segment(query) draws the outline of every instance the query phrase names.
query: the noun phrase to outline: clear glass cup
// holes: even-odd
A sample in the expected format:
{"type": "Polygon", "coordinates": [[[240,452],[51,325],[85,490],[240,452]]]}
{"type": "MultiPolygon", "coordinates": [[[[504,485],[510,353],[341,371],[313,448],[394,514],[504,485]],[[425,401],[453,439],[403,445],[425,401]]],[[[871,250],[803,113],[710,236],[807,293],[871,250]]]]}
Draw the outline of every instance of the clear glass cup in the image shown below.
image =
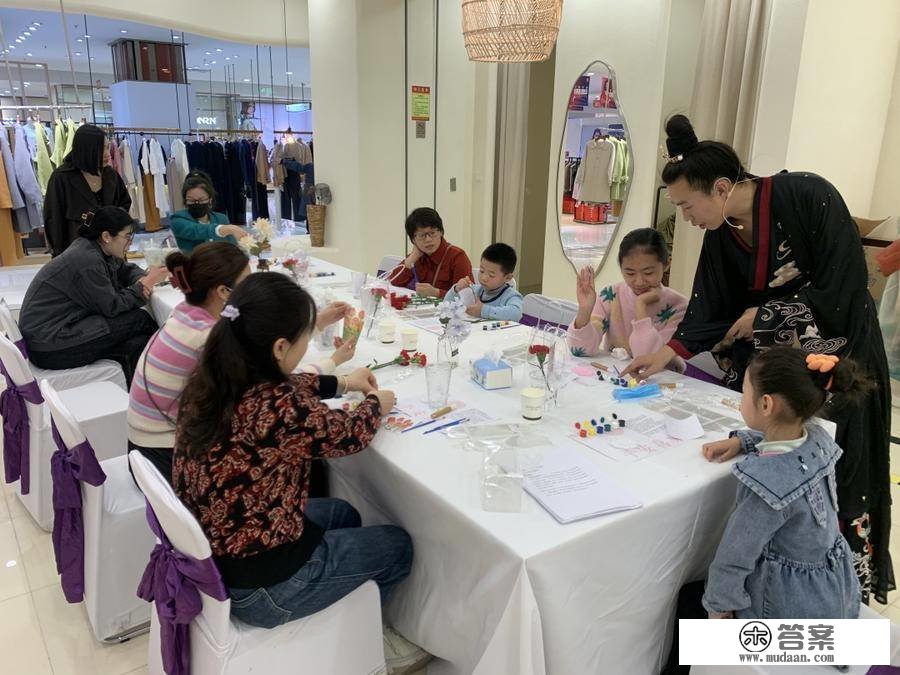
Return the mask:
{"type": "Polygon", "coordinates": [[[431,408],[436,409],[446,406],[449,396],[450,383],[452,371],[452,366],[448,363],[433,363],[425,366],[426,383],[427,391],[427,400],[428,404],[431,408]]]}

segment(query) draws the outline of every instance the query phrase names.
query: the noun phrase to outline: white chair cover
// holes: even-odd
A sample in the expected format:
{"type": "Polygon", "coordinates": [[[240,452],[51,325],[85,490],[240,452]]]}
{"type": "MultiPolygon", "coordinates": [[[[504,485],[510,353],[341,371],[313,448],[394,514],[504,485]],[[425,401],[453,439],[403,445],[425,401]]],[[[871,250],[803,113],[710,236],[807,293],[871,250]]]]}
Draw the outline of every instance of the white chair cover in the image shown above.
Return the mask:
{"type": "Polygon", "coordinates": [[[384,255],[378,264],[377,273],[378,276],[390,271],[403,262],[404,257],[395,255],[384,255]]]}
{"type": "MultiPolygon", "coordinates": [[[[49,370],[37,367],[29,362],[29,366],[34,373],[35,379],[39,381],[46,379],[52,381],[54,388],[60,391],[76,387],[90,382],[109,381],[127,391],[125,376],[120,365],[114,361],[104,359],[85,366],[60,370],[49,370]]],[[[0,330],[8,337],[11,342],[16,343],[23,339],[20,329],[9,307],[5,301],[0,301],[0,330]]]]}
{"type": "Polygon", "coordinates": [[[576,303],[567,300],[545,296],[540,294],[529,294],[524,297],[523,304],[523,317],[532,317],[541,323],[547,323],[556,324],[564,328],[568,327],[577,315],[578,307],[576,303]]]}
{"type": "MultiPolygon", "coordinates": [[[[84,528],[84,603],[96,639],[102,642],[127,634],[145,631],[149,624],[150,614],[148,605],[136,596],[136,591],[155,540],[145,520],[145,500],[129,474],[126,452],[127,440],[123,436],[119,440],[120,451],[117,456],[103,460],[98,447],[94,446],[107,480],[98,488],[82,483],[82,512],[84,528]]],[[[72,448],[88,439],[76,418],[49,383],[41,382],[41,390],[53,420],[66,447],[72,448]]],[[[104,387],[116,389],[108,383],[100,383],[104,387]]]]}
{"type": "MultiPolygon", "coordinates": [[[[335,675],[367,675],[383,671],[384,665],[380,603],[377,585],[370,581],[330,607],[312,616],[271,629],[255,628],[230,618],[230,601],[218,601],[200,592],[204,609],[192,623],[190,631],[191,671],[193,675],[260,672],[272,675],[302,672],[335,675]],[[352,644],[347,645],[348,636],[352,636],[352,644]]],[[[211,556],[210,545],[197,521],[152,464],[137,452],[131,452],[129,457],[135,477],[174,548],[186,555],[202,560],[211,556]]],[[[163,675],[160,650],[158,617],[154,611],[151,615],[151,635],[147,668],[151,675],[163,675]]]]}

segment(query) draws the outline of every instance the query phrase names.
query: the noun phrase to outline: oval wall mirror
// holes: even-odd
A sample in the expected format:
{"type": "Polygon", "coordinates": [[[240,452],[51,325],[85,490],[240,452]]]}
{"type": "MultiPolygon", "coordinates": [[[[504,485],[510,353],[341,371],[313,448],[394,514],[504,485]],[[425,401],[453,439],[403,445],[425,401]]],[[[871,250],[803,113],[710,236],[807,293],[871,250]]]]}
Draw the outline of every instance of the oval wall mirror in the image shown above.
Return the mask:
{"type": "Polygon", "coordinates": [[[593,61],[574,82],[567,105],[567,112],[562,138],[557,182],[562,198],[557,206],[560,238],[564,253],[577,272],[586,265],[591,265],[597,274],[606,257],[624,210],[632,174],[630,139],[618,99],[615,74],[611,67],[601,61],[593,61]]]}

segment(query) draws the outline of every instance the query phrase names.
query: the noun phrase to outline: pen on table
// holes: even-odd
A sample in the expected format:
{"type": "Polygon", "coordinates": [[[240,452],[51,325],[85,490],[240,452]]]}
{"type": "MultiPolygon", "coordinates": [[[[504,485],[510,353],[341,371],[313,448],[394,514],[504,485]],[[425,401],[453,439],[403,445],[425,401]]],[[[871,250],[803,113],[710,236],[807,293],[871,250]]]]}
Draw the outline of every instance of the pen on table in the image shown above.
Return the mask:
{"type": "Polygon", "coordinates": [[[605,372],[608,372],[608,367],[605,365],[599,362],[590,362],[590,365],[595,368],[605,372]]]}
{"type": "Polygon", "coordinates": [[[431,419],[431,420],[420,423],[402,431],[401,433],[406,433],[435,423],[438,419],[431,419]]]}
{"type": "Polygon", "coordinates": [[[457,420],[429,430],[422,434],[425,435],[458,425],[465,422],[469,420],[469,418],[463,418],[458,420],[457,420]]]}

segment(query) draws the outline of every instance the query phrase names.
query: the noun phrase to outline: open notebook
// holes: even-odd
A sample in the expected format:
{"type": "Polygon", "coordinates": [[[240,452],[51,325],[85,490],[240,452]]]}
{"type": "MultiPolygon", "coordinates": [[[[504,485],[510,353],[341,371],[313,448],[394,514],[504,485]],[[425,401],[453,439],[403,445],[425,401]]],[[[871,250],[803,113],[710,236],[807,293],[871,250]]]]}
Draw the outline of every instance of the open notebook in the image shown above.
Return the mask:
{"type": "Polygon", "coordinates": [[[638,498],[610,480],[595,463],[574,448],[562,447],[547,453],[540,463],[523,471],[523,488],[529,494],[559,522],[563,524],[611,513],[639,508],[643,505],[638,498]]]}

